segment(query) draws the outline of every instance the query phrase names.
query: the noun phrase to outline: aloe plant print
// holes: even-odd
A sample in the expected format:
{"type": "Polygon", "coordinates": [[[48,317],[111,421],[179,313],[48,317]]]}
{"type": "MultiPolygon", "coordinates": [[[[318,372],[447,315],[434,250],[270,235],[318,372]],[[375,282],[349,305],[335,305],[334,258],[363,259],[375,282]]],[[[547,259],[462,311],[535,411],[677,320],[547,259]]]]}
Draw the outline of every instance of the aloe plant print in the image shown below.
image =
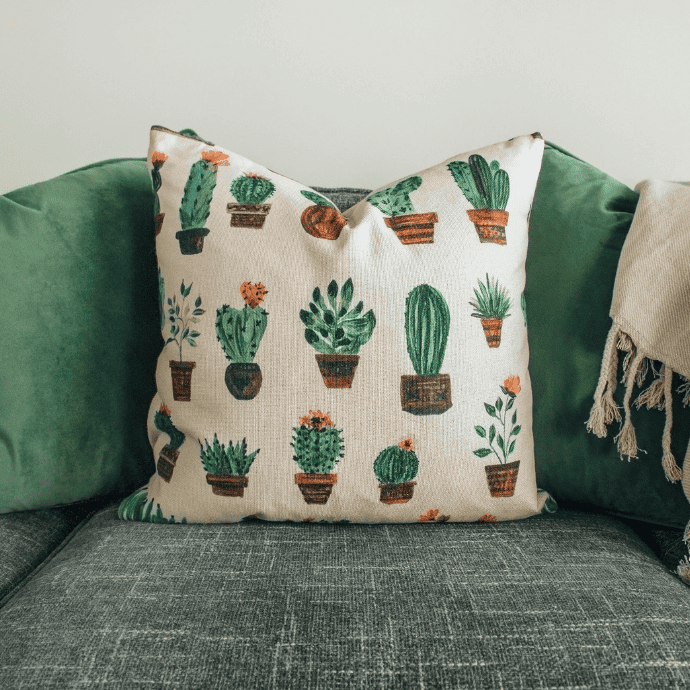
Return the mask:
{"type": "Polygon", "coordinates": [[[179,457],[179,450],[187,437],[183,432],[176,428],[171,419],[171,411],[166,405],[162,404],[159,410],[155,413],[153,422],[155,427],[160,431],[167,434],[171,441],[161,449],[157,463],[157,473],[165,481],[169,483],[172,477],[173,472],[179,457]]]}
{"type": "Polygon", "coordinates": [[[203,249],[204,239],[210,232],[204,225],[210,214],[210,207],[217,181],[217,171],[219,166],[229,166],[228,155],[217,151],[207,151],[202,154],[202,159],[192,164],[185,187],[179,210],[181,229],[175,234],[180,244],[180,250],[183,255],[192,255],[201,253],[203,249]]]}
{"type": "Polygon", "coordinates": [[[401,181],[391,187],[374,192],[366,200],[378,208],[386,217],[384,221],[388,227],[392,228],[403,244],[419,244],[432,243],[434,238],[434,224],[439,221],[436,212],[416,213],[410,194],[418,189],[422,183],[422,177],[415,175],[401,181]]]}
{"type": "Polygon", "coordinates": [[[260,367],[253,360],[266,330],[268,321],[268,312],[260,305],[268,291],[262,283],[253,284],[245,281],[239,288],[246,305],[241,309],[236,309],[224,304],[216,311],[216,330],[217,338],[226,357],[232,363],[226,368],[225,381],[230,393],[238,400],[252,400],[258,393],[262,383],[262,375],[260,367]]]}
{"type": "Polygon", "coordinates": [[[167,299],[168,313],[168,319],[170,323],[170,334],[164,345],[175,342],[179,349],[179,361],[170,360],[170,365],[173,383],[173,396],[175,401],[191,401],[191,381],[192,371],[197,364],[194,362],[182,361],[182,346],[184,342],[192,347],[196,347],[196,339],[201,335],[189,324],[195,324],[199,321],[198,317],[204,314],[205,310],[200,308],[202,301],[200,297],[196,298],[193,308],[185,302],[191,291],[193,283],[188,286],[182,281],[180,288],[181,300],[178,304],[177,295],[167,299]]]}
{"type": "Polygon", "coordinates": [[[439,373],[445,356],[450,324],[450,313],[446,300],[437,289],[427,284],[422,284],[415,287],[407,296],[405,308],[405,327],[408,353],[416,375],[401,375],[401,395],[402,409],[412,414],[419,415],[441,414],[452,406],[450,375],[439,373]]]}
{"type": "Polygon", "coordinates": [[[314,204],[306,208],[302,214],[301,221],[303,227],[307,233],[317,238],[331,240],[337,240],[343,228],[347,223],[346,219],[338,212],[333,203],[319,194],[310,190],[301,190],[302,195],[314,204]]]}
{"type": "Polygon", "coordinates": [[[376,321],[373,311],[369,310],[362,315],[363,301],[358,302],[355,307],[351,308],[354,292],[353,280],[349,277],[340,288],[335,280],[330,281],[326,292],[327,304],[318,286],[314,289],[308,310],[300,310],[299,316],[306,328],[304,333],[306,341],[317,351],[316,359],[325,384],[328,388],[351,388],[361,347],[369,341],[372,336],[376,321]]]}
{"type": "Polygon", "coordinates": [[[488,430],[483,426],[475,425],[475,432],[483,439],[488,440],[488,445],[473,451],[478,458],[483,459],[494,454],[499,463],[485,466],[490,492],[493,497],[508,497],[513,495],[515,488],[520,461],[509,463],[508,458],[515,450],[521,426],[517,424],[517,411],[509,414],[515,403],[516,397],[521,389],[519,376],[510,376],[503,383],[501,390],[505,398],[498,397],[494,405],[484,403],[485,410],[490,417],[499,424],[492,423],[488,430]]]}
{"type": "Polygon", "coordinates": [[[469,302],[474,310],[472,316],[480,319],[488,346],[492,348],[500,347],[503,320],[511,315],[509,311],[512,305],[508,295],[507,290],[486,274],[486,283],[478,281],[479,289],[474,288],[475,299],[469,302]]]}
{"type": "Polygon", "coordinates": [[[260,450],[260,448],[248,454],[246,438],[234,445],[231,440],[227,447],[219,442],[218,438],[215,434],[212,445],[205,439],[205,447],[200,442],[200,458],[204,469],[207,474],[207,482],[212,488],[212,492],[217,495],[223,496],[242,497],[248,484],[247,474],[260,450]]]}
{"type": "Polygon", "coordinates": [[[467,161],[451,161],[447,166],[457,184],[474,209],[467,212],[476,229],[481,242],[491,242],[504,245],[506,241],[505,229],[508,219],[508,214],[505,210],[510,194],[510,182],[508,173],[501,168],[498,160],[493,160],[489,164],[481,154],[472,154],[467,161]]]}
{"type": "Polygon", "coordinates": [[[173,523],[187,524],[187,517],[176,520],[174,515],[168,518],[164,517],[160,504],[156,504],[156,511],[153,510],[155,499],[148,499],[148,489],[144,487],[122,501],[118,508],[118,518],[124,520],[139,521],[158,524],[175,524],[173,523]]]}
{"type": "Polygon", "coordinates": [[[230,192],[235,199],[237,203],[227,203],[227,210],[231,215],[231,227],[262,228],[272,205],[264,203],[274,194],[276,188],[274,183],[267,178],[254,173],[248,173],[234,179],[230,187],[230,192]]]}

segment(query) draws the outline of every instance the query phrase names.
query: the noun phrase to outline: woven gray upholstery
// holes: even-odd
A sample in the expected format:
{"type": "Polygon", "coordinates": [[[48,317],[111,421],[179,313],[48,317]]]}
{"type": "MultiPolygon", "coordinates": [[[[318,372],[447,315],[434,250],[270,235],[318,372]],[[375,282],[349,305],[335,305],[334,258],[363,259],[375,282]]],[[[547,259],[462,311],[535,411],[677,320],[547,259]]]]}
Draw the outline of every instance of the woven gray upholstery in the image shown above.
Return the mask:
{"type": "Polygon", "coordinates": [[[53,688],[277,689],[462,688],[544,689],[549,688],[680,688],[690,681],[690,652],[686,632],[690,623],[690,595],[686,586],[669,573],[632,529],[613,517],[569,511],[505,523],[368,525],[247,522],[239,524],[163,525],[117,521],[115,506],[98,513],[0,608],[0,688],[53,688]]]}
{"type": "Polygon", "coordinates": [[[332,200],[342,213],[345,211],[370,193],[371,190],[359,188],[342,188],[312,187],[318,192],[332,200]]]}
{"type": "Polygon", "coordinates": [[[61,508],[0,514],[0,601],[17,586],[56,548],[89,513],[88,504],[81,504],[61,508]]]}

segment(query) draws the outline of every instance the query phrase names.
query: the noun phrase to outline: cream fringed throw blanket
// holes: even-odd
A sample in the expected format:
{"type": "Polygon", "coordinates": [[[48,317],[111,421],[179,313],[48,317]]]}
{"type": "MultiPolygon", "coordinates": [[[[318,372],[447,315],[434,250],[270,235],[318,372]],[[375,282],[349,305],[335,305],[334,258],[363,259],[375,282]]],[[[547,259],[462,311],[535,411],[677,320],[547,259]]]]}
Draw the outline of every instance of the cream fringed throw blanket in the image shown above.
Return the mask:
{"type": "Polygon", "coordinates": [[[623,405],[623,423],[616,439],[621,456],[636,458],[639,451],[630,413],[634,385],[642,386],[651,368],[655,380],[636,398],[635,405],[666,410],[666,419],[662,442],[663,454],[662,462],[667,479],[674,481],[681,479],[681,471],[671,451],[672,407],[672,377],[674,371],[684,379],[678,391],[684,394],[683,404],[690,404],[690,183],[647,180],[636,186],[640,197],[630,230],[623,247],[618,265],[610,314],[614,322],[606,342],[600,376],[587,428],[601,438],[607,436],[607,426],[614,421],[621,422],[621,413],[613,397],[617,382],[618,350],[626,351],[623,382],[626,388],[623,405]]]}

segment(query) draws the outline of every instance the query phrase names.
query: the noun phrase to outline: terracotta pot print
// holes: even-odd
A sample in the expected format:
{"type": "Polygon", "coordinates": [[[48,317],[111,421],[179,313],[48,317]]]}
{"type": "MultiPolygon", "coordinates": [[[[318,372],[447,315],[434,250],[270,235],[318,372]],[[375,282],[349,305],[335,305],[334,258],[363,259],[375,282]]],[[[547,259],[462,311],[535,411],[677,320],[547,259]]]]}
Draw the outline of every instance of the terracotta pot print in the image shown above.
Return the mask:
{"type": "Polygon", "coordinates": [[[332,491],[333,485],[337,480],[337,475],[332,473],[325,474],[295,473],[295,482],[299,487],[304,497],[305,502],[309,504],[326,504],[332,491]]]}
{"type": "Polygon", "coordinates": [[[315,356],[326,387],[331,388],[351,388],[356,368],[360,357],[359,355],[337,354],[316,354],[315,356]]]}
{"type": "Polygon", "coordinates": [[[154,220],[155,232],[154,237],[157,237],[160,233],[162,229],[163,220],[164,220],[165,213],[160,213],[154,216],[154,220]]]}
{"type": "Polygon", "coordinates": [[[416,482],[412,481],[399,484],[383,484],[379,483],[380,493],[380,502],[387,504],[407,503],[412,497],[414,488],[416,482]]]}
{"type": "Polygon", "coordinates": [[[488,345],[491,348],[496,348],[500,346],[503,319],[481,319],[481,322],[488,345]]]}
{"type": "Polygon", "coordinates": [[[251,204],[227,203],[227,212],[231,214],[231,227],[254,228],[263,228],[266,217],[270,210],[271,204],[251,204]]]}
{"type": "Polygon", "coordinates": [[[403,410],[412,414],[421,415],[442,414],[452,406],[451,393],[451,385],[450,374],[440,374],[431,376],[409,375],[401,375],[401,401],[403,410]]]}
{"type": "Polygon", "coordinates": [[[215,495],[230,497],[243,497],[244,493],[244,489],[248,484],[248,476],[206,474],[206,482],[212,487],[212,491],[215,495]]]}
{"type": "Polygon", "coordinates": [[[343,228],[347,223],[346,219],[334,208],[330,206],[315,205],[306,208],[302,214],[301,221],[303,227],[307,233],[317,238],[332,240],[337,240],[343,228]]]}
{"type": "Polygon", "coordinates": [[[467,211],[469,218],[474,224],[481,243],[494,243],[502,245],[506,245],[506,233],[505,228],[508,221],[508,212],[498,209],[480,208],[482,209],[471,209],[467,211]]]}
{"type": "Polygon", "coordinates": [[[170,360],[169,363],[171,370],[173,394],[174,401],[191,401],[191,384],[192,370],[196,367],[196,362],[190,362],[170,360]]]}
{"type": "Polygon", "coordinates": [[[227,368],[225,374],[225,382],[230,393],[238,400],[250,400],[254,398],[260,390],[262,382],[262,374],[258,364],[252,362],[250,363],[231,363],[227,368]]]}
{"type": "Polygon", "coordinates": [[[492,497],[510,497],[514,495],[520,461],[516,461],[511,463],[485,466],[489,489],[492,497]]]}
{"type": "Polygon", "coordinates": [[[172,476],[175,465],[180,453],[179,449],[175,449],[167,443],[161,450],[159,456],[157,463],[157,473],[163,480],[169,483],[172,476]]]}
{"type": "Polygon", "coordinates": [[[434,236],[434,224],[439,221],[436,212],[427,212],[429,213],[413,214],[389,217],[384,218],[386,225],[392,228],[400,240],[403,244],[432,243],[434,236]]]}
{"type": "Polygon", "coordinates": [[[175,233],[180,245],[180,250],[183,255],[194,255],[202,252],[204,244],[204,238],[211,232],[206,228],[194,228],[196,229],[182,230],[175,233]]]}

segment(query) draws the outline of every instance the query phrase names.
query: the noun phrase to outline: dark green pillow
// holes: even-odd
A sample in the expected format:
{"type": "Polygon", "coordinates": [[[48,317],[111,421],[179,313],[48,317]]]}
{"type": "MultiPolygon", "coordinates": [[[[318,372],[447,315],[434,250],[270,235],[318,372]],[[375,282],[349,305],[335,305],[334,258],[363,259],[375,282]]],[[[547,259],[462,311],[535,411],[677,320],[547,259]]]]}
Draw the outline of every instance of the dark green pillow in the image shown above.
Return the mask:
{"type": "Polygon", "coordinates": [[[154,238],[152,182],[143,159],[118,159],[99,163],[0,196],[0,274],[2,278],[3,344],[0,371],[0,512],[41,508],[81,501],[95,496],[124,495],[147,481],[154,468],[144,423],[155,389],[154,370],[162,342],[158,322],[158,294],[154,238]]]}
{"type": "MultiPolygon", "coordinates": [[[[609,437],[602,440],[585,430],[601,366],[604,344],[612,323],[609,314],[618,259],[639,198],[633,190],[553,144],[547,143],[531,216],[527,269],[526,308],[531,358],[530,367],[534,399],[534,431],[538,486],[552,494],[561,506],[604,509],[608,513],[672,527],[684,527],[690,518],[690,506],[679,483],[667,482],[661,465],[664,413],[656,410],[632,410],[639,446],[647,452],[631,462],[620,459],[613,438],[618,432],[616,423],[610,426],[609,437]]],[[[681,396],[674,392],[673,451],[678,462],[682,463],[690,434],[690,408],[682,407],[681,396]]],[[[622,405],[623,386],[619,385],[615,398],[622,405]]]]}

